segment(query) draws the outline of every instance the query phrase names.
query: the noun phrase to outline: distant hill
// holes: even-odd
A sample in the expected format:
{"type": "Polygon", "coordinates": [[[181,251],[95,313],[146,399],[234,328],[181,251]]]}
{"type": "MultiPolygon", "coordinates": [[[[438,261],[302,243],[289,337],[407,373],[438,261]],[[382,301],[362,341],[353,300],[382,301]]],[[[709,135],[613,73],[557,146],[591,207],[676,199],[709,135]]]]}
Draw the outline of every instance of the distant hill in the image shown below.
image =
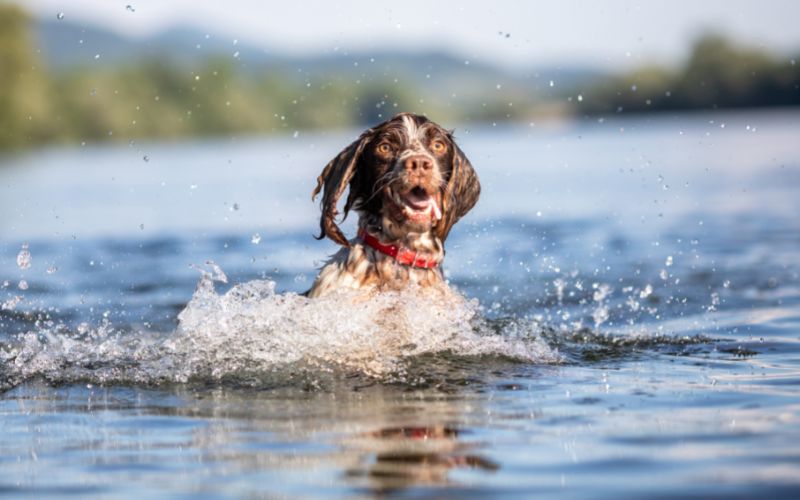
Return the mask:
{"type": "Polygon", "coordinates": [[[399,75],[409,78],[423,88],[448,87],[456,81],[461,92],[469,92],[470,87],[485,89],[487,80],[507,86],[524,88],[555,80],[559,81],[559,89],[563,91],[592,82],[608,74],[595,68],[577,67],[536,67],[510,69],[477,61],[469,61],[441,51],[415,52],[392,50],[372,51],[368,53],[348,53],[336,52],[318,55],[290,56],[277,49],[267,49],[240,39],[237,43],[227,37],[205,32],[189,27],[176,27],[146,38],[132,38],[94,26],[80,25],[64,20],[37,19],[35,23],[35,35],[42,55],[50,67],[56,70],[68,70],[79,66],[132,65],[147,59],[162,59],[174,64],[190,66],[215,58],[224,58],[232,62],[242,71],[251,72],[276,71],[301,78],[336,75],[349,77],[373,79],[382,77],[393,78],[399,75]]]}

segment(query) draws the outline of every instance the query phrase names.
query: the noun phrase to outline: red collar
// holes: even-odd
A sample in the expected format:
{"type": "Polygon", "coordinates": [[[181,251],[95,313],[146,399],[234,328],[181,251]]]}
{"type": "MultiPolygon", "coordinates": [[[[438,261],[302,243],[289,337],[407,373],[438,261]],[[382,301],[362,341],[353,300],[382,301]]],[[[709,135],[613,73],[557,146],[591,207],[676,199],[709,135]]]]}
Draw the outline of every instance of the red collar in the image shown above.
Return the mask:
{"type": "Polygon", "coordinates": [[[362,228],[359,228],[358,235],[364,242],[367,245],[384,254],[394,258],[397,262],[401,264],[420,268],[431,269],[439,266],[439,261],[435,260],[427,260],[422,258],[418,258],[416,252],[404,247],[399,247],[395,245],[387,245],[382,243],[375,237],[362,228]]]}

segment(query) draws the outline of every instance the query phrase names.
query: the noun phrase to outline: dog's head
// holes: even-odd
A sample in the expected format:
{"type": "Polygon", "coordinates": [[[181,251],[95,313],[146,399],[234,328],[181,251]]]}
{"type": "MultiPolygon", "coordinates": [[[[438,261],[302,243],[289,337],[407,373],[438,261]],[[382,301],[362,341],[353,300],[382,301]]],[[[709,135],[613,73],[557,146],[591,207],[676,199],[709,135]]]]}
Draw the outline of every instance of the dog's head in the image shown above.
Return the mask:
{"type": "Polygon", "coordinates": [[[454,141],[451,132],[422,116],[406,113],[401,113],[375,127],[369,129],[327,164],[318,178],[312,199],[323,190],[320,239],[326,236],[345,247],[349,243],[334,220],[338,214],[337,203],[349,186],[349,191],[344,208],[344,217],[353,209],[389,218],[399,227],[418,232],[432,230],[443,242],[453,225],[473,207],[480,195],[480,185],[476,174],[470,163],[454,141]]]}

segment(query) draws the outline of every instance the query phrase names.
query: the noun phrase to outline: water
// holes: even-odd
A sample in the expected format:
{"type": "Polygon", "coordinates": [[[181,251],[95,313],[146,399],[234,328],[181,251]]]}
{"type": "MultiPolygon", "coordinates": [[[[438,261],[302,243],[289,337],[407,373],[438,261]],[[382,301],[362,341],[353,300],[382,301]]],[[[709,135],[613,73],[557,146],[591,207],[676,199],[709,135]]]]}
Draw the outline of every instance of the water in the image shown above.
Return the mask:
{"type": "Polygon", "coordinates": [[[345,295],[310,302],[301,295],[334,245],[312,239],[319,217],[309,197],[316,174],[355,132],[183,143],[67,148],[3,157],[0,174],[0,492],[22,496],[243,495],[311,496],[556,494],[566,497],[797,496],[800,491],[800,226],[800,151],[796,144],[800,115],[791,112],[706,114],[456,130],[481,177],[484,193],[475,211],[457,225],[448,242],[446,275],[461,296],[443,300],[416,289],[364,301],[345,295]]]}

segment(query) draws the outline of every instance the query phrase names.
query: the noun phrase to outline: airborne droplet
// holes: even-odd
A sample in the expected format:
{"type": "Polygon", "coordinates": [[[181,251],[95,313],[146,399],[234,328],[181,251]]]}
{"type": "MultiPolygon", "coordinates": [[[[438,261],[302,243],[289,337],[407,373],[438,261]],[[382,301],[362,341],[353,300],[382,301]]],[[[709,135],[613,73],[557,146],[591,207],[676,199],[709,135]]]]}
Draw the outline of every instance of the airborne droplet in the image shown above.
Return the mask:
{"type": "Polygon", "coordinates": [[[28,269],[31,265],[31,255],[29,250],[28,243],[23,243],[22,247],[20,251],[17,256],[16,260],[17,264],[20,269],[28,269]]]}

